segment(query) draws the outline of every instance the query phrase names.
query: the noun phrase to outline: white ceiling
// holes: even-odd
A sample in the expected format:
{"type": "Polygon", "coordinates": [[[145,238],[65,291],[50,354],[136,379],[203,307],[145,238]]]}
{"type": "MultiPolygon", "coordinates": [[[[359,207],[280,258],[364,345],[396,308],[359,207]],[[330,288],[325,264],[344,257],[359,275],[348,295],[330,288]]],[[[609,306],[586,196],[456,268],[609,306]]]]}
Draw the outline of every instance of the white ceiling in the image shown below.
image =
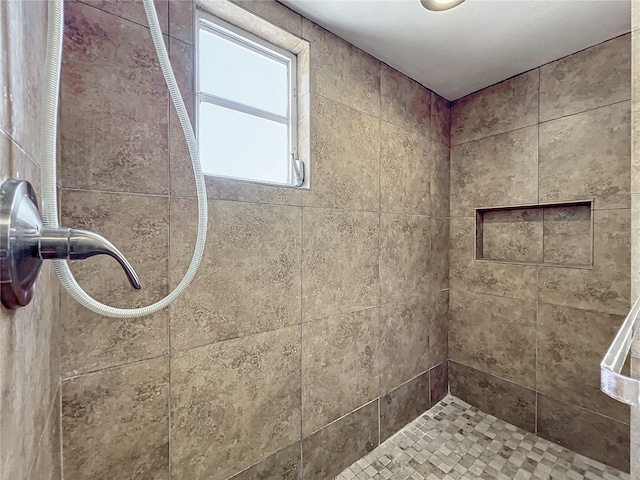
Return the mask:
{"type": "Polygon", "coordinates": [[[418,0],[279,0],[279,1],[448,99],[453,100],[528,70],[630,31],[630,0],[468,0],[452,10],[441,12],[432,12],[423,8],[418,0]]]}

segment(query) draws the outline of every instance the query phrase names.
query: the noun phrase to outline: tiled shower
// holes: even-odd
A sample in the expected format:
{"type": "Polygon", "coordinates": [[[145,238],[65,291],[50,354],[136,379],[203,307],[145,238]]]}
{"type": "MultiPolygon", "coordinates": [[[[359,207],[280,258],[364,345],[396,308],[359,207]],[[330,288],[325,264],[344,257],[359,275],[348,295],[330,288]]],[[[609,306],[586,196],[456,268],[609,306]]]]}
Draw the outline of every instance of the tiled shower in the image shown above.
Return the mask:
{"type": "MultiPolygon", "coordinates": [[[[307,125],[313,187],[301,190],[208,178],[209,238],[199,275],[186,294],[168,309],[142,319],[119,320],[93,315],[60,290],[53,271],[45,270],[34,303],[16,312],[3,309],[0,330],[0,479],[132,479],[331,479],[450,394],[507,423],[620,470],[629,471],[629,410],[599,391],[599,363],[631,303],[631,94],[632,32],[450,102],[273,0],[238,0],[229,7],[251,13],[310,43],[308,70],[298,89],[300,123],[307,125]]],[[[182,277],[193,251],[197,216],[195,195],[184,140],[162,78],[141,4],[136,1],[65,1],[65,34],[61,85],[59,183],[62,222],[108,235],[134,263],[145,287],[135,293],[111,260],[98,257],[71,265],[79,283],[98,299],[120,307],[145,305],[164,297],[182,277]]],[[[0,129],[2,174],[39,182],[38,124],[47,13],[44,1],[0,2],[3,100],[0,129]]],[[[191,116],[194,112],[194,3],[189,0],[155,0],[174,70],[191,116]]],[[[203,0],[200,9],[224,2],[203,0]]]]}

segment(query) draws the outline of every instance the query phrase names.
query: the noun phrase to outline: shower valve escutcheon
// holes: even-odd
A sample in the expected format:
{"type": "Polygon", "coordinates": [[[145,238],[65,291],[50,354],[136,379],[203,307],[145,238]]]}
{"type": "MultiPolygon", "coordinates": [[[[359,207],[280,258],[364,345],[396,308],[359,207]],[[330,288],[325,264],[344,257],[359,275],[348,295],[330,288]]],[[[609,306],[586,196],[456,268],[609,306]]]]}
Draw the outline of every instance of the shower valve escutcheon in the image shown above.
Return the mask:
{"type": "Polygon", "coordinates": [[[108,255],[115,259],[124,270],[133,289],[140,289],[141,285],[135,270],[120,251],[110,242],[100,235],[90,231],[68,228],[47,228],[43,226],[34,190],[29,182],[9,178],[0,185],[0,262],[1,302],[6,307],[12,309],[27,305],[33,296],[36,280],[44,260],[55,259],[81,260],[97,255],[108,255]]]}

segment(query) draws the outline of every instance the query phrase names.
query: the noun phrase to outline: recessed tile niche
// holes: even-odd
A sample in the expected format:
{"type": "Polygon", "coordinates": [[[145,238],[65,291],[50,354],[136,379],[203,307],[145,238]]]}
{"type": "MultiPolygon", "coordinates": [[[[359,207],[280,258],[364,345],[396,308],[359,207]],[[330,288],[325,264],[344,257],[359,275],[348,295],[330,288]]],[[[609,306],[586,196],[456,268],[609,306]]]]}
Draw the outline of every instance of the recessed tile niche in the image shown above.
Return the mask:
{"type": "Polygon", "coordinates": [[[547,204],[484,208],[476,208],[476,260],[481,261],[579,268],[593,268],[593,200],[547,204]]]}

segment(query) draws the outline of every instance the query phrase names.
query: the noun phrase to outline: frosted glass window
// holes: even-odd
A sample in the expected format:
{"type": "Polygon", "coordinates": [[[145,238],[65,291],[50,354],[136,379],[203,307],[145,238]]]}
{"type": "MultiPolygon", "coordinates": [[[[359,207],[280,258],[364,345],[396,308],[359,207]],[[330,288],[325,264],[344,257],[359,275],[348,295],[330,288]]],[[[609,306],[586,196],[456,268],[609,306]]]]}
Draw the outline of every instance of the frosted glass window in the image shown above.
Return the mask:
{"type": "Polygon", "coordinates": [[[233,26],[221,21],[201,18],[198,39],[198,138],[204,174],[276,184],[297,185],[302,183],[298,170],[293,168],[295,153],[295,56],[233,26]]]}

